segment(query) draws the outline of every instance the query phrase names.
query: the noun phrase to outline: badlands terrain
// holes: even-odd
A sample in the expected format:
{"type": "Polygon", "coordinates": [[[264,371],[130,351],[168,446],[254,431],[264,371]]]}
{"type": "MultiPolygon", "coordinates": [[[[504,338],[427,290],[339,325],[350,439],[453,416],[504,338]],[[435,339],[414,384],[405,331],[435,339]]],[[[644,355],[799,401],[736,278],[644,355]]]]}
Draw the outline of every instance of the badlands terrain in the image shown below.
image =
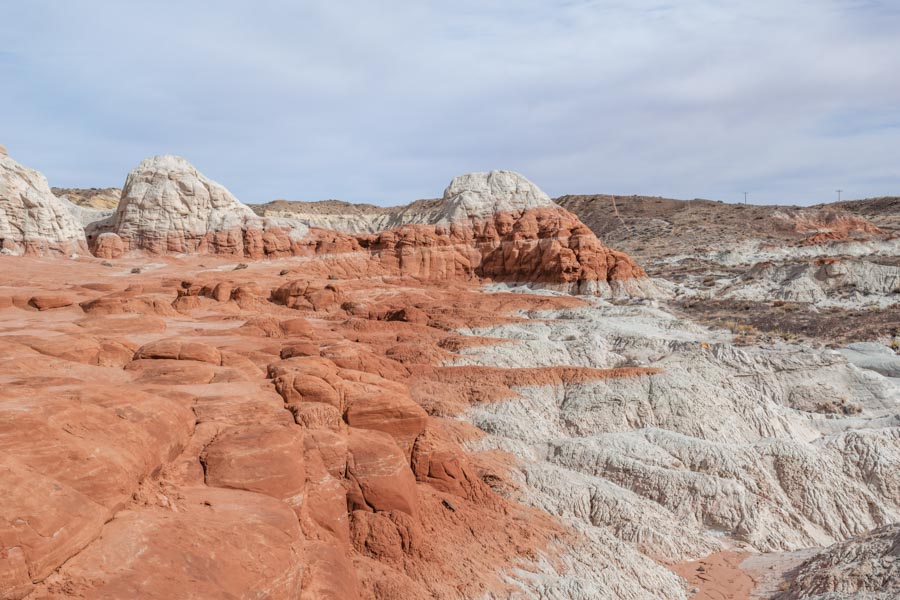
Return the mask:
{"type": "Polygon", "coordinates": [[[0,598],[329,598],[888,599],[900,596],[900,273],[897,200],[883,199],[807,208],[763,207],[637,197],[569,196],[553,200],[521,175],[501,170],[455,177],[440,198],[395,208],[281,201],[250,207],[180,157],[160,156],[141,161],[118,189],[64,190],[0,152],[0,598]]]}

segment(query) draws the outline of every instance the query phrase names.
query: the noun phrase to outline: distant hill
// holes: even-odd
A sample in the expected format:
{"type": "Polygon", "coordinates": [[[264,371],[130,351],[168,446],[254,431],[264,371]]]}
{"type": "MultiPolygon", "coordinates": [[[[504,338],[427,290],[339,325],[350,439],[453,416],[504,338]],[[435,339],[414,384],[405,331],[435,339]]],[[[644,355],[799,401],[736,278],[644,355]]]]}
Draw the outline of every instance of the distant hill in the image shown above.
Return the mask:
{"type": "Polygon", "coordinates": [[[91,188],[87,189],[67,188],[60,188],[54,187],[50,189],[56,197],[66,196],[72,203],[83,207],[97,209],[112,209],[117,208],[121,194],[121,189],[117,188],[91,188]]]}

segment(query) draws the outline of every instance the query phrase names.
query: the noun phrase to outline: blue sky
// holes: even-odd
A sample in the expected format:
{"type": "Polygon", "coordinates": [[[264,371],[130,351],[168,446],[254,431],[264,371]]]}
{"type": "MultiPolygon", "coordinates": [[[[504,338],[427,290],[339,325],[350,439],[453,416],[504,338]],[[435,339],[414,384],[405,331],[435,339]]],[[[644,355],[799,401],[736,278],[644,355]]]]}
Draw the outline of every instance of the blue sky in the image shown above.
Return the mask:
{"type": "Polygon", "coordinates": [[[280,198],[312,200],[330,198],[390,205],[438,195],[455,174],[499,168],[519,170],[553,196],[569,193],[632,193],[739,200],[747,189],[756,203],[809,203],[833,200],[839,187],[847,198],[900,194],[900,10],[897,0],[598,0],[317,1],[303,2],[33,0],[4,3],[0,30],[0,141],[19,162],[45,172],[52,185],[71,187],[121,186],[128,171],[147,155],[181,154],[248,203],[280,198]]]}

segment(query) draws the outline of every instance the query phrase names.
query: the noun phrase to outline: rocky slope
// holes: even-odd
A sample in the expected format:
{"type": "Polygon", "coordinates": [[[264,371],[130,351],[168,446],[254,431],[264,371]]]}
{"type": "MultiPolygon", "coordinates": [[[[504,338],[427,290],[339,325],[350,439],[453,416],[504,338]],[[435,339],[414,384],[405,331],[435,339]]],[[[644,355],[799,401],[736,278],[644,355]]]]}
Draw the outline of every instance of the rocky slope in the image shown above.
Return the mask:
{"type": "Polygon", "coordinates": [[[36,171],[20,165],[2,150],[0,154],[0,248],[4,253],[21,254],[70,254],[88,252],[83,227],[69,212],[64,202],[53,195],[45,177],[36,171]]]}
{"type": "Polygon", "coordinates": [[[670,280],[679,309],[704,322],[755,335],[803,338],[824,343],[870,339],[887,343],[900,334],[900,320],[895,309],[900,301],[900,261],[900,205],[888,198],[802,207],[741,205],[701,200],[686,201],[636,196],[564,196],[556,201],[576,213],[598,236],[635,257],[651,275],[670,280]]]}
{"type": "Polygon", "coordinates": [[[883,230],[896,232],[900,230],[900,197],[881,197],[862,200],[857,200],[840,202],[829,205],[836,209],[843,210],[868,220],[883,230]]]}

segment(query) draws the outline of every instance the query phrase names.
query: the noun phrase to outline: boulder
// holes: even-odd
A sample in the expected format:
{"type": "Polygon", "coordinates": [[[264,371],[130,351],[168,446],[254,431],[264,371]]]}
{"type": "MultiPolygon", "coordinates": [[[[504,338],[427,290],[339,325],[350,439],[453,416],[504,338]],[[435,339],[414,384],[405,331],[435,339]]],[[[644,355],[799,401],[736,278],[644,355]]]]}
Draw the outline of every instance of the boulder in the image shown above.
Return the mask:
{"type": "Polygon", "coordinates": [[[98,235],[93,248],[93,253],[97,258],[112,259],[120,258],[124,254],[125,248],[125,244],[121,238],[116,234],[111,232],[105,232],[98,235]]]}
{"type": "Polygon", "coordinates": [[[293,309],[319,311],[331,311],[338,310],[344,301],[344,294],[336,284],[304,280],[295,280],[282,285],[273,291],[271,295],[272,301],[293,309]]]}

